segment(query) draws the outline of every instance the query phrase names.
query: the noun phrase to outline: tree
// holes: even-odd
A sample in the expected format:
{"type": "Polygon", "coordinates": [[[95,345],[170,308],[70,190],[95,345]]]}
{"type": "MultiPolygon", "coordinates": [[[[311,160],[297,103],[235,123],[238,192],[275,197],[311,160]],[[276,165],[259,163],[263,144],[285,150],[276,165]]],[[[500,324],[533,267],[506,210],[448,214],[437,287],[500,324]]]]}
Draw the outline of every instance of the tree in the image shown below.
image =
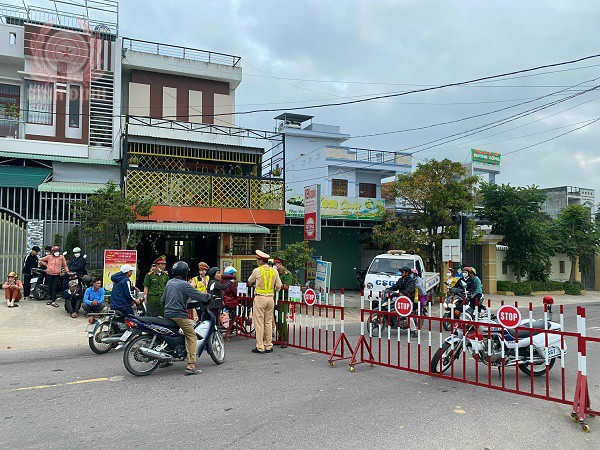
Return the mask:
{"type": "Polygon", "coordinates": [[[592,219],[590,209],[582,205],[568,205],[559,213],[554,223],[553,231],[553,235],[555,239],[557,251],[565,254],[569,257],[571,264],[571,268],[569,281],[574,283],[577,267],[577,260],[579,260],[581,270],[585,273],[588,265],[600,248],[600,233],[596,224],[592,219]]]}
{"type": "Polygon", "coordinates": [[[490,183],[482,183],[481,188],[483,208],[482,216],[493,222],[492,232],[504,236],[502,243],[507,246],[506,261],[516,275],[519,283],[526,274],[532,279],[547,279],[548,275],[547,268],[550,258],[555,252],[551,236],[552,226],[550,218],[541,212],[541,205],[546,199],[545,194],[534,186],[528,187],[514,187],[508,184],[498,185],[490,183]]]}
{"type": "Polygon", "coordinates": [[[87,201],[78,201],[71,204],[77,219],[81,221],[82,230],[85,235],[90,237],[89,245],[91,249],[100,250],[111,248],[123,249],[132,248],[137,244],[138,238],[135,233],[128,229],[127,225],[136,221],[137,217],[148,217],[151,213],[151,209],[154,203],[152,199],[143,198],[129,195],[125,198],[113,180],[108,182],[104,187],[88,197],[87,201]]]}
{"type": "Polygon", "coordinates": [[[77,247],[81,247],[81,243],[79,226],[75,225],[67,234],[65,241],[65,249],[63,250],[70,252],[73,248],[77,247]]]}
{"type": "Polygon", "coordinates": [[[373,237],[381,244],[392,244],[404,249],[417,251],[422,248],[426,249],[426,263],[429,269],[440,271],[442,266],[442,239],[456,236],[457,230],[452,221],[452,217],[472,210],[476,201],[476,183],[480,180],[475,176],[467,176],[466,170],[462,164],[445,159],[441,161],[431,160],[418,165],[413,173],[398,175],[397,179],[386,187],[384,196],[399,199],[413,211],[407,220],[400,222],[394,213],[387,213],[382,223],[373,228],[373,237]]]}
{"type": "Polygon", "coordinates": [[[293,275],[294,284],[300,284],[300,273],[305,270],[307,264],[311,262],[314,250],[310,247],[306,241],[300,241],[286,246],[284,250],[280,250],[274,253],[274,256],[283,259],[286,267],[293,275]]]}

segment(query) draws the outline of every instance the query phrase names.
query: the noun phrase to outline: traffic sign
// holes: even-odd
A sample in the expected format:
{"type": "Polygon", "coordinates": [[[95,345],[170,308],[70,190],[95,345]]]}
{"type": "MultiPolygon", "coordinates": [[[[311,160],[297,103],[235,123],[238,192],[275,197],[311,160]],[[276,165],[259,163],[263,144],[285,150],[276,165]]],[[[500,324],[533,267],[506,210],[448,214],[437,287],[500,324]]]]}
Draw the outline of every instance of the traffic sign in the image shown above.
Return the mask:
{"type": "Polygon", "coordinates": [[[316,294],[314,290],[310,288],[305,291],[304,296],[304,300],[307,305],[310,306],[314,305],[316,302],[316,294]]]}
{"type": "Polygon", "coordinates": [[[497,314],[497,320],[499,324],[506,328],[514,328],[519,326],[521,322],[522,318],[521,313],[517,307],[510,305],[503,305],[498,309],[497,314]]]}
{"type": "Polygon", "coordinates": [[[396,299],[395,303],[395,307],[396,311],[400,316],[404,317],[408,317],[412,313],[413,307],[413,303],[407,296],[401,296],[396,299]]]}

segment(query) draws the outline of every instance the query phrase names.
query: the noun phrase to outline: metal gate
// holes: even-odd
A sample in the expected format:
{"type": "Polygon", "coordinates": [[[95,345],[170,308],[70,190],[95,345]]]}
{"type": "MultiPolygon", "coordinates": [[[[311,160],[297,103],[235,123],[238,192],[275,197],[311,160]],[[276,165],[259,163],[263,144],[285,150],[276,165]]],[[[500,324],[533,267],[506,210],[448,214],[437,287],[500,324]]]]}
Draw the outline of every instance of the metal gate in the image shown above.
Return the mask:
{"type": "Polygon", "coordinates": [[[22,217],[4,208],[0,208],[0,276],[3,280],[9,272],[14,271],[20,274],[22,267],[24,257],[27,251],[27,221],[22,217]]]}

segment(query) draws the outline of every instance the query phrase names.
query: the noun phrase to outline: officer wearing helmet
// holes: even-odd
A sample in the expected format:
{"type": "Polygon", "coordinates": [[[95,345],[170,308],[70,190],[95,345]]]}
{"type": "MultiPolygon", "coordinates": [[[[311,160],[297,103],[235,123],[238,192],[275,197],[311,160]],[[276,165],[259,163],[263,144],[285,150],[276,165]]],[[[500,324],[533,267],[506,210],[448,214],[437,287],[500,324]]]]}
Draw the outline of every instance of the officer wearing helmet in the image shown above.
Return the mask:
{"type": "Polygon", "coordinates": [[[185,336],[185,344],[187,356],[187,367],[185,371],[185,375],[194,375],[202,373],[196,369],[196,349],[197,339],[194,327],[194,321],[188,318],[187,304],[189,300],[202,301],[207,301],[207,296],[194,288],[187,281],[189,271],[189,267],[187,263],[183,261],[178,261],[172,267],[172,274],[173,278],[167,282],[162,297],[162,302],[164,305],[164,317],[172,320],[177,323],[182,330],[185,336]]]}

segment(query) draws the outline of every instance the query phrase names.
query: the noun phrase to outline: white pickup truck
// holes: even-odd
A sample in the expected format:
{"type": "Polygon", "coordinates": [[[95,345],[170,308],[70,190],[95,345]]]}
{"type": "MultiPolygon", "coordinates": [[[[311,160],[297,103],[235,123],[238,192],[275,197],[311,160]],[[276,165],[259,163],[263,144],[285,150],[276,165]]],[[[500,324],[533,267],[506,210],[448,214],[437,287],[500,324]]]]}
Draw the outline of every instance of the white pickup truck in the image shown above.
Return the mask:
{"type": "Polygon", "coordinates": [[[422,276],[428,294],[432,294],[435,287],[439,285],[440,281],[440,274],[432,272],[424,272],[424,265],[421,257],[417,255],[408,254],[400,250],[391,250],[386,253],[376,256],[371,263],[366,274],[364,288],[365,298],[368,300],[370,296],[377,297],[379,292],[387,288],[395,283],[399,279],[401,274],[400,269],[405,266],[412,268],[416,268],[422,276]]]}

